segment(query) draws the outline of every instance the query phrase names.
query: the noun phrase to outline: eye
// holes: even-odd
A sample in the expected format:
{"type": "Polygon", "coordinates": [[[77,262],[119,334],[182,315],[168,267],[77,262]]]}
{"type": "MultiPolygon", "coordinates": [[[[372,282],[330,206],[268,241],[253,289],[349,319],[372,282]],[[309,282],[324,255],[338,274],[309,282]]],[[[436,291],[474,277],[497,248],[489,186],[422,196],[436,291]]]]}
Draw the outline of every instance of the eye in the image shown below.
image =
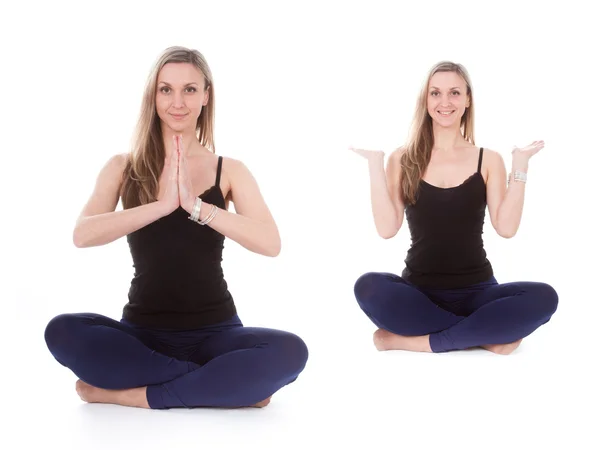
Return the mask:
{"type": "Polygon", "coordinates": [[[163,93],[167,94],[169,92],[170,88],[166,86],[162,86],[159,90],[162,94],[163,93]]]}
{"type": "Polygon", "coordinates": [[[452,94],[457,96],[461,94],[460,93],[459,91],[453,91],[452,94]]]}
{"type": "Polygon", "coordinates": [[[438,91],[434,91],[432,92],[431,93],[432,96],[436,96],[440,93],[438,91]]]}
{"type": "Polygon", "coordinates": [[[197,92],[197,89],[194,87],[189,87],[185,89],[187,90],[187,91],[192,93],[197,92]]]}

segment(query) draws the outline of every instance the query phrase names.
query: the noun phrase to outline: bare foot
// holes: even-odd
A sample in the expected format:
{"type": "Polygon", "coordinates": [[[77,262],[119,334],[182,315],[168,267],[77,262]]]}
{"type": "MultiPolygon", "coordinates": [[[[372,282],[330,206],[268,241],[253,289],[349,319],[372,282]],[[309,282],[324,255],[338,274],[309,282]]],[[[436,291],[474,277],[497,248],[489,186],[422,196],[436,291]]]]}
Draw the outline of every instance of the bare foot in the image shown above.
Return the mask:
{"type": "Polygon", "coordinates": [[[508,355],[512,353],[521,343],[522,339],[521,339],[514,342],[506,344],[498,344],[486,345],[480,346],[483,348],[494,353],[504,355],[508,355]]]}
{"type": "Polygon", "coordinates": [[[253,405],[251,407],[262,408],[266,406],[270,403],[271,399],[271,397],[269,397],[264,400],[253,405]]]}
{"type": "MultiPolygon", "coordinates": [[[[119,390],[112,390],[104,389],[92,386],[79,379],[76,383],[76,390],[82,400],[88,403],[105,403],[145,408],[149,408],[146,398],[146,388],[139,388],[119,390]]],[[[260,408],[266,407],[271,402],[271,396],[251,406],[253,407],[260,408]]]]}
{"type": "Polygon", "coordinates": [[[76,383],[76,390],[82,400],[89,403],[103,403],[142,408],[149,408],[146,396],[146,387],[118,390],[112,390],[104,389],[92,386],[79,379],[76,383]]]}
{"type": "Polygon", "coordinates": [[[397,350],[401,350],[421,352],[432,352],[429,342],[429,335],[417,336],[403,336],[395,334],[383,329],[378,329],[373,336],[374,343],[378,351],[397,350]]]}
{"type": "Polygon", "coordinates": [[[83,401],[88,403],[92,403],[99,402],[96,400],[95,391],[99,389],[86,383],[81,380],[77,380],[76,385],[76,391],[77,393],[83,401]]]}

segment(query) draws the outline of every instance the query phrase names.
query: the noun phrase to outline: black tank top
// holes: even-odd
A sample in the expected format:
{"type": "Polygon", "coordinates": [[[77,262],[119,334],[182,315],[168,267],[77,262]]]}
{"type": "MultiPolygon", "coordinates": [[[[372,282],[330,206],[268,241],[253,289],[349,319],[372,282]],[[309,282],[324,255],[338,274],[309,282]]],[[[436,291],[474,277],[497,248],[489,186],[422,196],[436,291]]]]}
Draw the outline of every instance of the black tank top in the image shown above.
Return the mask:
{"type": "Polygon", "coordinates": [[[448,188],[439,188],[421,180],[419,187],[417,202],[413,205],[407,205],[406,212],[411,238],[411,244],[405,260],[406,265],[402,273],[403,278],[415,285],[430,288],[450,289],[464,287],[487,280],[493,275],[493,270],[485,252],[482,238],[486,204],[486,186],[481,171],[483,148],[480,148],[477,171],[459,186],[448,188]]]}
{"type": "MultiPolygon", "coordinates": [[[[225,280],[221,265],[225,237],[208,226],[202,226],[188,219],[189,214],[180,206],[174,212],[128,235],[127,239],[133,260],[134,274],[128,295],[129,301],[123,309],[123,318],[129,322],[146,327],[166,329],[193,329],[227,320],[237,312],[225,280]]],[[[199,196],[204,201],[225,209],[225,200],[219,185],[223,157],[219,157],[215,184],[199,196]]]]}

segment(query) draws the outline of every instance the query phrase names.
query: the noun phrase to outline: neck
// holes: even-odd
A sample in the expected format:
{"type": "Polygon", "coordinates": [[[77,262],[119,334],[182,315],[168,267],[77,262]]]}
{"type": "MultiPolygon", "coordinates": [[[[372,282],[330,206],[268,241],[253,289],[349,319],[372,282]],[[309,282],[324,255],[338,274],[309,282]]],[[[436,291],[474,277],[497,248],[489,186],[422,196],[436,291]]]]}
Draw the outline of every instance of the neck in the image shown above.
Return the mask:
{"type": "Polygon", "coordinates": [[[465,141],[460,131],[460,125],[456,127],[448,128],[443,128],[433,123],[434,149],[440,151],[452,151],[457,147],[462,145],[465,141]]]}

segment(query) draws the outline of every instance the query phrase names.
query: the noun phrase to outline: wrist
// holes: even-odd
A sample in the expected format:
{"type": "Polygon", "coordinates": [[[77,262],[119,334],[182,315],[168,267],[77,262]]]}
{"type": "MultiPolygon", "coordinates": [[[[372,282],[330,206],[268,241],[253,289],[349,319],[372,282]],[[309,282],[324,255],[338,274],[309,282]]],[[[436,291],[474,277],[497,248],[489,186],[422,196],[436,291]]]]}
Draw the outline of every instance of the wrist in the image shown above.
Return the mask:
{"type": "Polygon", "coordinates": [[[166,216],[172,212],[173,208],[169,206],[166,202],[159,200],[153,203],[153,204],[159,216],[162,217],[166,216]]]}
{"type": "Polygon", "coordinates": [[[189,219],[201,225],[208,225],[213,219],[217,213],[219,208],[214,205],[205,203],[200,199],[198,198],[194,205],[193,211],[190,216],[189,219]]]}
{"type": "Polygon", "coordinates": [[[181,203],[182,208],[189,214],[193,214],[192,213],[194,206],[195,200],[196,199],[192,198],[181,203]]]}
{"type": "Polygon", "coordinates": [[[212,205],[204,202],[202,202],[202,203],[199,216],[201,221],[207,218],[210,214],[212,210],[212,205]]]}
{"type": "Polygon", "coordinates": [[[384,169],[384,159],[383,155],[375,157],[372,157],[368,159],[368,165],[369,171],[374,172],[372,171],[378,172],[383,169],[384,169]]]}
{"type": "Polygon", "coordinates": [[[379,151],[373,154],[368,158],[368,162],[371,163],[379,164],[383,162],[385,157],[385,153],[383,151],[379,151]]]}
{"type": "Polygon", "coordinates": [[[527,173],[528,167],[528,161],[524,161],[514,160],[512,161],[511,172],[519,171],[522,172],[527,173]]]}
{"type": "Polygon", "coordinates": [[[523,184],[527,182],[527,172],[522,170],[516,169],[514,169],[509,173],[508,178],[508,183],[511,184],[511,182],[519,182],[523,183],[523,184]]]}

